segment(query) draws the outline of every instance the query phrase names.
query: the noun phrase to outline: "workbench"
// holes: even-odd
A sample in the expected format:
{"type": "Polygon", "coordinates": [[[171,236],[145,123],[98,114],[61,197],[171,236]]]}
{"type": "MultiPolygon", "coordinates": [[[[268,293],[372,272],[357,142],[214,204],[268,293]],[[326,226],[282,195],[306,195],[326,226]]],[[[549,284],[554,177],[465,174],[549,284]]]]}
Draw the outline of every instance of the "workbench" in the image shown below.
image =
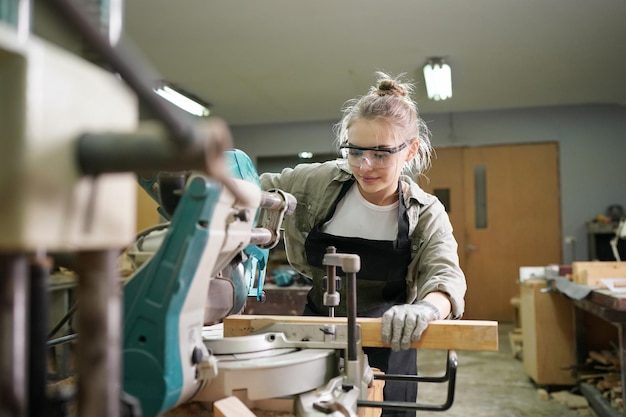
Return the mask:
{"type": "MultiPolygon", "coordinates": [[[[581,300],[568,297],[545,279],[528,279],[520,284],[521,298],[521,316],[523,347],[523,362],[525,373],[539,386],[573,386],[578,384],[580,372],[573,372],[574,368],[585,371],[591,350],[598,352],[618,345],[622,355],[621,380],[625,379],[626,369],[623,364],[625,341],[623,334],[623,327],[626,322],[626,294],[615,294],[605,289],[586,288],[586,297],[581,300]]],[[[592,386],[594,391],[588,396],[603,400],[602,406],[609,406],[608,402],[602,399],[598,390],[592,386]]],[[[623,415],[610,408],[610,414],[599,414],[603,417],[614,417],[623,415]]],[[[586,384],[580,383],[581,388],[586,384]]]]}
{"type": "MultiPolygon", "coordinates": [[[[583,313],[587,312],[617,327],[619,356],[621,361],[621,386],[626,388],[626,293],[614,293],[606,289],[595,289],[585,298],[581,300],[573,300],[574,310],[575,348],[576,361],[578,365],[584,364],[587,358],[588,350],[588,330],[585,324],[583,313]]],[[[585,393],[593,406],[593,400],[585,393]]],[[[621,415],[626,416],[626,407],[621,415]]],[[[606,416],[619,414],[611,414],[609,410],[606,416]]],[[[596,404],[602,408],[603,404],[596,404]]]]}

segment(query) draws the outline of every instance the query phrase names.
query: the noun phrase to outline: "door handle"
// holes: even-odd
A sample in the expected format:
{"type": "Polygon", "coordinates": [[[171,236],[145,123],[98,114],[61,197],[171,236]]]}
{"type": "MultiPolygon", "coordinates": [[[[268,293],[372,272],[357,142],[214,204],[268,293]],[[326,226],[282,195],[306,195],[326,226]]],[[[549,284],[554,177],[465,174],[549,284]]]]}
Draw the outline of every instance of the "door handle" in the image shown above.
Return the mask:
{"type": "Polygon", "coordinates": [[[475,251],[478,250],[478,247],[472,244],[466,244],[466,251],[469,252],[475,251]]]}

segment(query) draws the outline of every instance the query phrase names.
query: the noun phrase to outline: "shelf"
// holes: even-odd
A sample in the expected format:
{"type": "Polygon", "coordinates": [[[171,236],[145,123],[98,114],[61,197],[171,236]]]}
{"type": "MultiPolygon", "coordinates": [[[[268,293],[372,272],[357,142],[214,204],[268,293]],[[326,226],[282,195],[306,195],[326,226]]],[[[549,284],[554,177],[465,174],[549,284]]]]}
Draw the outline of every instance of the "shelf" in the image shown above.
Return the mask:
{"type": "MultiPolygon", "coordinates": [[[[614,261],[616,260],[611,247],[610,246],[610,241],[615,235],[618,224],[617,222],[610,223],[592,222],[587,222],[586,224],[588,240],[588,260],[592,261],[596,260],[601,261],[614,261]]],[[[626,240],[621,239],[618,243],[618,250],[621,258],[626,260],[626,240]]]]}
{"type": "Polygon", "coordinates": [[[615,234],[618,224],[617,222],[608,223],[594,222],[587,222],[586,226],[588,233],[615,234]]]}

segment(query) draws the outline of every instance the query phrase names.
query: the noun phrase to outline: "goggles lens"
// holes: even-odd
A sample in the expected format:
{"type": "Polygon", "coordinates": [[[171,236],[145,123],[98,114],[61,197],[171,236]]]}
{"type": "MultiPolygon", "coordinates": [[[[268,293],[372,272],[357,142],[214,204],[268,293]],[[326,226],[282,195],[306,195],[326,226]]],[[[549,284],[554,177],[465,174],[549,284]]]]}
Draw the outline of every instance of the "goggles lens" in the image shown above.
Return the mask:
{"type": "Polygon", "coordinates": [[[361,147],[349,144],[340,147],[341,156],[348,161],[349,165],[356,167],[360,167],[364,159],[366,159],[371,167],[376,168],[384,168],[393,165],[396,161],[395,154],[406,148],[409,145],[405,142],[397,147],[393,148],[361,147]]]}

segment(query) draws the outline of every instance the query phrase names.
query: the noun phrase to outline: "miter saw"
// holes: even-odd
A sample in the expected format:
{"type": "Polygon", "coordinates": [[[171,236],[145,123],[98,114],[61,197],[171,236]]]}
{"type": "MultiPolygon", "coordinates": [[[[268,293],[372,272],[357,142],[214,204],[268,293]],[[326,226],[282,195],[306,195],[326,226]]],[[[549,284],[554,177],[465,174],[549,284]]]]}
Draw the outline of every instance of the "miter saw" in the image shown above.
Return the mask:
{"type": "MultiPolygon", "coordinates": [[[[166,234],[160,228],[154,239],[143,233],[144,247],[156,248],[152,254],[132,248],[131,256],[144,259],[124,289],[124,391],[139,401],[144,416],[155,416],[186,402],[213,402],[233,395],[250,407],[292,409],[298,416],[355,415],[358,406],[432,410],[449,408],[453,398],[456,361],[451,356],[448,373],[441,382],[450,381],[448,405],[440,406],[367,401],[368,388],[375,378],[362,349],[359,328],[356,323],[356,275],[360,268],[360,259],[357,255],[336,253],[330,247],[324,259],[330,282],[336,282],[338,266],[346,275],[348,315],[346,324],[308,324],[276,323],[255,335],[226,338],[203,333],[207,326],[243,309],[245,296],[257,296],[262,283],[264,259],[256,259],[250,245],[266,251],[278,243],[283,216],[294,212],[296,201],[292,196],[280,190],[261,192],[255,167],[243,152],[232,150],[224,154],[236,183],[256,204],[245,207],[239,205],[221,188],[204,177],[191,173],[167,173],[143,180],[144,188],[160,202],[175,200],[162,214],[171,219],[166,225],[166,234]]],[[[332,306],[338,304],[338,293],[332,285],[325,297],[332,306]]],[[[386,375],[379,378],[412,380],[416,382],[425,378],[386,375]]]]}

